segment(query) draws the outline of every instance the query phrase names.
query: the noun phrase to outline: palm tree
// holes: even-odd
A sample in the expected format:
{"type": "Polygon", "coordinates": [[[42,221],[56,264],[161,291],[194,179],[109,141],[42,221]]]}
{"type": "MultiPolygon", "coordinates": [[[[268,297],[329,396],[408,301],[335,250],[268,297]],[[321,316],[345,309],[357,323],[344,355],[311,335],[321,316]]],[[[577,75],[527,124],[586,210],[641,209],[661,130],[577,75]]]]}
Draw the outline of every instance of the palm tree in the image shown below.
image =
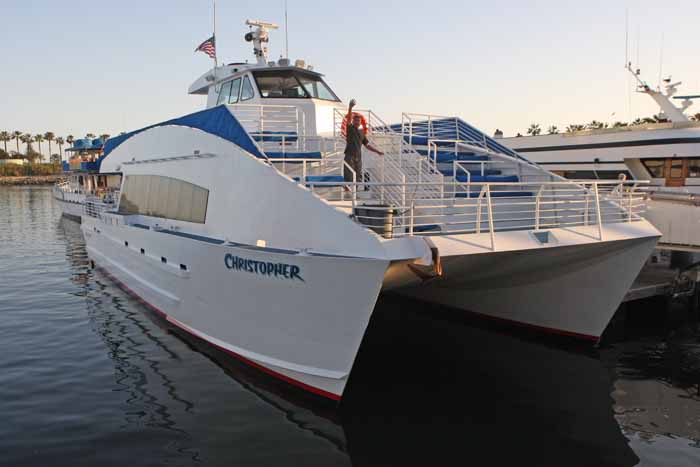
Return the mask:
{"type": "Polygon", "coordinates": [[[696,113],[696,114],[690,117],[692,121],[693,120],[699,122],[700,122],[700,113],[696,113]]]}
{"type": "Polygon", "coordinates": [[[607,128],[608,125],[606,123],[600,122],[596,120],[592,120],[591,122],[586,125],[587,129],[602,129],[607,128]]]}
{"type": "Polygon", "coordinates": [[[624,122],[617,121],[611,126],[614,128],[620,128],[628,126],[628,124],[624,122]]]}
{"type": "Polygon", "coordinates": [[[56,142],[59,147],[59,151],[61,158],[62,161],[63,159],[63,146],[65,142],[64,138],[62,137],[57,137],[56,140],[56,142]]]}
{"type": "Polygon", "coordinates": [[[558,134],[559,132],[558,128],[556,125],[552,125],[548,127],[548,134],[558,134]]]}
{"type": "Polygon", "coordinates": [[[104,142],[105,142],[109,139],[111,135],[109,134],[101,134],[100,137],[103,141],[104,142]]]}
{"type": "Polygon", "coordinates": [[[74,136],[73,135],[68,135],[65,139],[67,145],[72,146],[75,140],[74,136]]]}
{"type": "Polygon", "coordinates": [[[24,134],[20,131],[14,131],[12,134],[13,137],[16,141],[17,149],[17,153],[20,154],[19,145],[19,144],[21,137],[24,134]]]}
{"type": "Polygon", "coordinates": [[[48,142],[49,148],[49,162],[51,159],[52,154],[51,147],[51,142],[55,139],[55,135],[54,133],[49,131],[44,134],[44,139],[48,142]]]}
{"type": "Polygon", "coordinates": [[[527,131],[528,136],[529,135],[536,136],[540,134],[541,134],[541,129],[539,124],[533,124],[535,123],[531,124],[527,131]]]}
{"type": "Polygon", "coordinates": [[[95,134],[91,133],[87,133],[85,136],[85,138],[89,139],[93,139],[97,136],[95,134]]]}
{"type": "Polygon", "coordinates": [[[566,131],[566,132],[570,133],[584,130],[585,129],[585,125],[577,124],[571,124],[567,126],[566,131]]]}
{"type": "Polygon", "coordinates": [[[35,134],[34,140],[38,145],[38,150],[40,162],[42,161],[43,157],[41,150],[41,144],[44,140],[44,139],[43,135],[39,134],[37,134],[36,136],[35,134]]]}
{"type": "Polygon", "coordinates": [[[26,158],[33,162],[34,157],[35,159],[35,155],[33,149],[32,147],[31,149],[31,143],[33,139],[31,135],[29,134],[22,134],[20,137],[21,142],[26,145],[26,150],[25,154],[26,158]]]}
{"type": "Polygon", "coordinates": [[[0,140],[4,145],[4,150],[6,154],[7,152],[7,142],[11,140],[12,138],[11,134],[9,132],[5,131],[1,131],[0,134],[0,140]]]}

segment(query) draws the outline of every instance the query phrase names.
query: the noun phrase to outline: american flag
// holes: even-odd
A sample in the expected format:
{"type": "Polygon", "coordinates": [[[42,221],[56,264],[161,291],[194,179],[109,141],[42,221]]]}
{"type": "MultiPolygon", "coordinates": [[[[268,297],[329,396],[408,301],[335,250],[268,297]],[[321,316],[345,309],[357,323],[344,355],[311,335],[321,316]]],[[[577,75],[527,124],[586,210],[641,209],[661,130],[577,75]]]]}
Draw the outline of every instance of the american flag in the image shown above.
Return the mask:
{"type": "Polygon", "coordinates": [[[213,34],[211,37],[200,44],[195,50],[195,52],[200,51],[205,53],[213,59],[216,59],[215,36],[213,34]]]}

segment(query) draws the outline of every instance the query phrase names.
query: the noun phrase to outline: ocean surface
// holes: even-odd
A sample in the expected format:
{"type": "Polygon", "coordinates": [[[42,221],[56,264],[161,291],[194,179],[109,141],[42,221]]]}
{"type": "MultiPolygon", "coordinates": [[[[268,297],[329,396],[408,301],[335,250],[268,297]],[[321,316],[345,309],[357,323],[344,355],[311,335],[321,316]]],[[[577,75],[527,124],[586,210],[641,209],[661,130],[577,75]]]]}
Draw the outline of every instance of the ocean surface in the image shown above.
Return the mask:
{"type": "Polygon", "coordinates": [[[309,400],[201,344],[183,337],[99,272],[90,268],[79,224],[63,218],[49,188],[0,188],[0,465],[5,466],[350,466],[694,466],[700,465],[700,335],[696,319],[681,307],[667,315],[661,302],[631,309],[625,319],[618,319],[602,347],[595,349],[466,320],[454,311],[391,297],[381,297],[358,355],[345,398],[339,407],[309,400]]]}

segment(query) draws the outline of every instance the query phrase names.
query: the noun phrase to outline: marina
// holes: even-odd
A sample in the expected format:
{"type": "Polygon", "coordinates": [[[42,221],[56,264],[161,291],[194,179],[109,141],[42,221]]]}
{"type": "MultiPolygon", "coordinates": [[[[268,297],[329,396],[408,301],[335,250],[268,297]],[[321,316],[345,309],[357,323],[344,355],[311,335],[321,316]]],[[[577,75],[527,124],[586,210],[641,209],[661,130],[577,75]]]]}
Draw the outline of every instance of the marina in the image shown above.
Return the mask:
{"type": "MultiPolygon", "coordinates": [[[[628,82],[628,118],[632,111],[632,89],[653,102],[658,114],[631,122],[570,124],[565,133],[531,124],[526,138],[488,130],[498,112],[511,128],[520,109],[534,116],[567,80],[544,76],[548,88],[515,94],[513,110],[482,101],[504,86],[525,88],[539,69],[515,54],[498,57],[499,41],[482,41],[469,52],[469,65],[452,60],[435,73],[433,61],[464,41],[464,31],[448,27],[467,10],[443,15],[442,48],[429,61],[423,44],[392,38],[397,24],[373,6],[371,20],[354,16],[361,32],[372,32],[371,21],[382,21],[385,56],[343,61],[319,12],[303,18],[305,29],[290,28],[286,1],[282,18],[267,6],[224,5],[226,27],[217,31],[217,1],[212,1],[213,24],[204,28],[197,20],[210,16],[190,5],[170,5],[165,23],[128,27],[141,44],[165,31],[173,44],[161,40],[159,60],[131,54],[127,67],[115,43],[85,63],[71,59],[69,81],[57,73],[70,105],[46,107],[50,119],[37,134],[11,96],[16,121],[0,132],[0,340],[5,350],[0,362],[1,465],[388,465],[697,466],[700,459],[700,116],[689,111],[700,95],[678,90],[683,83],[664,74],[663,35],[657,85],[643,79],[638,36],[636,58],[630,58],[628,10],[625,14],[625,70],[628,82]],[[195,48],[192,64],[157,63],[181,56],[182,43],[195,48]],[[60,120],[90,122],[90,130],[58,127],[60,120]],[[220,38],[236,50],[233,60],[224,60],[220,38]],[[177,23],[183,27],[181,37],[170,34],[177,23]],[[475,89],[474,68],[482,71],[475,89]]],[[[602,98],[573,111],[574,94],[551,101],[558,119],[608,111],[615,99],[594,83],[575,92],[602,98]]],[[[578,66],[611,69],[593,36],[588,48],[601,51],[598,64],[555,56],[575,77],[578,66]]],[[[499,6],[501,27],[523,28],[518,15],[499,6]]],[[[487,18],[492,7],[474,5],[474,17],[487,18]]],[[[94,28],[94,12],[85,11],[85,33],[94,28]]],[[[565,28],[572,45],[580,33],[572,23],[565,28]]],[[[131,37],[123,36],[123,51],[139,49],[131,37]]],[[[354,31],[343,44],[356,47],[361,33],[354,31]]],[[[554,22],[546,29],[555,38],[564,34],[554,22]]],[[[544,28],[523,33],[537,43],[544,28]]],[[[13,5],[11,15],[28,14],[27,8],[13,5]]],[[[114,8],[108,16],[117,24],[122,13],[114,8]]],[[[300,19],[308,4],[291,9],[300,19]]],[[[426,20],[425,37],[438,30],[426,20]]],[[[401,14],[416,15],[411,4],[401,14]]]]}

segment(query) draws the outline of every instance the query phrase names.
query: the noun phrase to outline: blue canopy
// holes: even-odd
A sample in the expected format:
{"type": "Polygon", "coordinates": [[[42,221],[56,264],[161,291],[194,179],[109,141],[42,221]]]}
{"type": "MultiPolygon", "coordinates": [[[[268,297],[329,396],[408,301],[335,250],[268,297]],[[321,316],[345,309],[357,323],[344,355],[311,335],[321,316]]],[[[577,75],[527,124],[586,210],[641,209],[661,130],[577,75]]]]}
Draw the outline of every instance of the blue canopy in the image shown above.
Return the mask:
{"type": "Polygon", "coordinates": [[[220,137],[237,145],[246,151],[259,158],[265,158],[255,143],[247,132],[225,105],[215,107],[153,125],[108,139],[104,148],[104,155],[106,156],[128,139],[144,131],[162,126],[181,126],[195,128],[220,137]]]}

